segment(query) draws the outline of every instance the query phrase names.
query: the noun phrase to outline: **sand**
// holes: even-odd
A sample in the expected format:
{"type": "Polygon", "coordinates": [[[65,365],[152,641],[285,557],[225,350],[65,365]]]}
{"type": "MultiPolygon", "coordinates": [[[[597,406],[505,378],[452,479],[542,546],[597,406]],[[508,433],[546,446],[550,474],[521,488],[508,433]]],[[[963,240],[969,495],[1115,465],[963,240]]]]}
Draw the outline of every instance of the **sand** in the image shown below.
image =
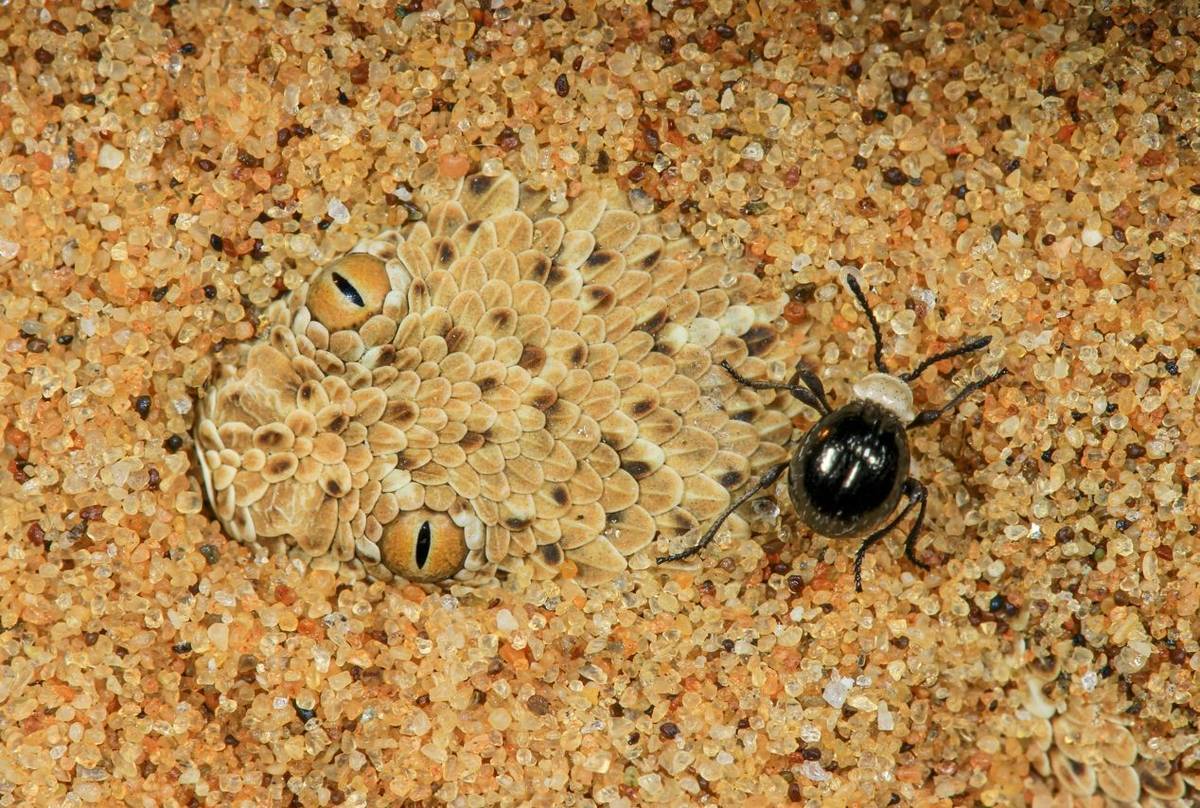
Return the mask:
{"type": "MultiPolygon", "coordinates": [[[[122,0],[48,5],[12,0],[0,8],[0,432],[0,805],[810,805],[1105,805],[1105,800],[1184,805],[1200,800],[1198,646],[1200,251],[1200,18],[1195,3],[980,3],[548,2],[276,3],[122,0]],[[422,214],[425,197],[477,169],[510,172],[574,198],[602,178],[618,178],[634,206],[793,296],[783,315],[794,355],[812,363],[841,402],[870,361],[870,330],[840,280],[852,268],[869,288],[896,368],[980,333],[994,337],[981,364],[1013,373],[912,439],[917,471],[931,491],[921,570],[902,559],[899,535],[866,557],[863,594],[853,591],[853,542],[816,537],[796,521],[783,484],[746,511],[756,536],[710,547],[698,575],[640,570],[588,589],[569,579],[499,584],[464,595],[313,570],[226,538],[203,503],[191,453],[195,399],[222,353],[255,336],[259,312],[363,237],[422,214]]],[[[916,383],[917,404],[935,406],[954,390],[951,362],[916,383]]]]}

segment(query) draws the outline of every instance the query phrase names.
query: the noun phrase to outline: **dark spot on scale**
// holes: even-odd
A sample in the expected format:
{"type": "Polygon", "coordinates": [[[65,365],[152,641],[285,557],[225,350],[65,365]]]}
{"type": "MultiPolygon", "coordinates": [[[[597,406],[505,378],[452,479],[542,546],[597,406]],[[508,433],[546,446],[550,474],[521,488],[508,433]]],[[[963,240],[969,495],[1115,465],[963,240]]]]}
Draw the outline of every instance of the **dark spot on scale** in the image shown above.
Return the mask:
{"type": "Polygon", "coordinates": [[[348,425],[349,419],[345,414],[339,414],[331,420],[328,426],[328,431],[336,433],[340,433],[348,425]]]}
{"type": "Polygon", "coordinates": [[[669,319],[666,309],[664,309],[658,311],[652,315],[645,321],[638,326],[640,330],[650,333],[656,333],[669,319]]]}
{"type": "Polygon", "coordinates": [[[468,331],[460,326],[454,326],[447,331],[443,338],[446,343],[448,353],[453,353],[457,352],[466,345],[470,335],[468,331]]]}
{"type": "Polygon", "coordinates": [[[513,314],[512,310],[504,308],[493,310],[486,316],[499,327],[504,328],[510,324],[513,314]]]}
{"type": "Polygon", "coordinates": [[[417,415],[417,408],[414,402],[400,399],[389,401],[385,411],[384,419],[390,421],[398,421],[402,422],[417,415]]]}
{"type": "Polygon", "coordinates": [[[530,270],[530,279],[537,282],[545,283],[551,272],[551,261],[545,256],[538,256],[534,264],[530,270]]]}
{"type": "Polygon", "coordinates": [[[550,495],[556,504],[563,506],[567,505],[570,502],[569,493],[565,487],[561,485],[555,485],[550,491],[550,495]]]}
{"type": "Polygon", "coordinates": [[[517,517],[510,517],[504,520],[505,526],[511,531],[519,531],[529,527],[529,520],[522,519],[517,517]]]}
{"type": "Polygon", "coordinates": [[[631,408],[631,413],[633,417],[638,418],[646,415],[653,411],[656,407],[656,403],[648,399],[644,399],[634,403],[631,408]]]}
{"type": "Polygon", "coordinates": [[[656,249],[649,254],[642,260],[641,264],[643,268],[648,269],[652,267],[660,260],[662,252],[660,249],[656,249]]]}
{"type": "Polygon", "coordinates": [[[742,338],[751,356],[760,356],[766,354],[775,344],[777,337],[772,329],[764,325],[754,325],[744,334],[742,338]]]}
{"type": "Polygon", "coordinates": [[[499,384],[499,380],[493,377],[488,376],[477,381],[477,385],[481,393],[485,393],[495,388],[499,384]]]}
{"type": "Polygon", "coordinates": [[[464,225],[464,228],[467,233],[475,233],[481,226],[482,222],[478,220],[473,220],[464,225]]]}
{"type": "Polygon", "coordinates": [[[448,243],[443,243],[440,247],[438,253],[439,262],[444,265],[448,265],[454,260],[454,251],[452,246],[448,243]]]}
{"type": "Polygon", "coordinates": [[[285,474],[289,471],[294,464],[290,457],[286,455],[280,455],[272,458],[268,463],[267,469],[272,475],[277,476],[285,474]]]}
{"type": "Polygon", "coordinates": [[[328,495],[335,497],[339,496],[342,492],[339,484],[333,480],[328,480],[325,485],[325,490],[328,495]]]}
{"type": "Polygon", "coordinates": [[[277,429],[271,429],[261,432],[256,442],[263,448],[269,448],[277,445],[282,440],[282,435],[277,429]]]}
{"type": "Polygon", "coordinates": [[[560,268],[556,266],[551,266],[546,277],[546,286],[551,287],[557,285],[565,279],[566,273],[560,268]]]}
{"type": "Polygon", "coordinates": [[[562,552],[557,544],[541,545],[540,551],[545,562],[553,566],[561,565],[562,559],[562,552]]]}
{"type": "Polygon", "coordinates": [[[531,345],[525,345],[517,365],[531,373],[539,372],[544,365],[546,360],[546,356],[545,352],[542,348],[531,345]]]}
{"type": "Polygon", "coordinates": [[[604,265],[612,260],[613,255],[610,251],[604,250],[593,252],[586,260],[587,265],[593,267],[604,265]]]}
{"type": "Polygon", "coordinates": [[[494,183],[494,178],[483,175],[477,175],[469,181],[469,188],[470,192],[478,196],[484,194],[491,188],[494,183]]]}
{"type": "Polygon", "coordinates": [[[475,451],[482,447],[485,443],[485,437],[481,434],[477,432],[467,432],[459,442],[459,446],[467,453],[475,451]]]}
{"type": "Polygon", "coordinates": [[[685,533],[691,530],[696,526],[695,522],[686,515],[685,512],[676,511],[669,515],[668,526],[681,533],[685,533]]]}
{"type": "Polygon", "coordinates": [[[622,464],[622,468],[631,476],[636,480],[640,480],[650,473],[650,468],[648,464],[643,461],[630,461],[622,464]]]}
{"type": "Polygon", "coordinates": [[[304,382],[299,389],[299,395],[302,400],[310,400],[313,394],[313,387],[311,382],[304,382]]]}
{"type": "Polygon", "coordinates": [[[753,410],[744,410],[731,414],[730,420],[743,422],[744,423],[753,423],[755,414],[753,410]]]}
{"type": "Polygon", "coordinates": [[[570,357],[571,367],[578,368],[582,367],[587,357],[587,350],[585,346],[581,345],[577,345],[570,353],[570,357]]]}
{"type": "Polygon", "coordinates": [[[743,476],[738,471],[730,471],[723,474],[718,478],[718,482],[724,487],[731,490],[741,484],[744,480],[743,476]]]}
{"type": "Polygon", "coordinates": [[[557,403],[558,397],[556,393],[552,390],[547,390],[533,398],[528,404],[540,411],[545,412],[557,403]]]}

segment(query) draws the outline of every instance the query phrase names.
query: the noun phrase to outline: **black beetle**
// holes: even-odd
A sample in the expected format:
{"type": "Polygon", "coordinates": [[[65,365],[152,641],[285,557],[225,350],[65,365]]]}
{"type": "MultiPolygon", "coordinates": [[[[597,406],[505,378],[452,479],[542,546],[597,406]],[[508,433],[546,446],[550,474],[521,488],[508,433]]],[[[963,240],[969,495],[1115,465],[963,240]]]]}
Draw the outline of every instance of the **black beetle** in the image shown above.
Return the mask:
{"type": "Polygon", "coordinates": [[[854,560],[855,590],[862,592],[861,573],[864,554],[916,508],[917,513],[906,539],[905,555],[916,567],[929,568],[914,556],[914,544],[921,530],[926,509],[927,491],[922,483],[909,475],[910,453],[907,431],[933,422],[974,393],[1009,373],[1006,368],[965,386],[942,407],[915,412],[909,384],[935,363],[981,350],[991,343],[991,337],[981,337],[928,357],[909,372],[896,376],[889,374],[883,358],[882,337],[878,323],[856,279],[848,274],[845,280],[866,315],[874,336],[874,372],[854,384],[854,398],[843,407],[831,408],[819,377],[800,360],[788,384],[744,378],[726,361],[721,364],[737,383],[751,388],[785,390],[823,416],[805,434],[791,459],[770,468],[758,481],[726,507],[694,546],[656,559],[659,564],[688,558],[709,544],[730,514],[758,493],[774,484],[786,469],[789,473],[788,491],[799,518],[816,533],[830,538],[855,537],[872,531],[860,545],[854,560]],[[902,496],[908,501],[898,514],[879,529],[874,529],[894,511],[902,496]]]}

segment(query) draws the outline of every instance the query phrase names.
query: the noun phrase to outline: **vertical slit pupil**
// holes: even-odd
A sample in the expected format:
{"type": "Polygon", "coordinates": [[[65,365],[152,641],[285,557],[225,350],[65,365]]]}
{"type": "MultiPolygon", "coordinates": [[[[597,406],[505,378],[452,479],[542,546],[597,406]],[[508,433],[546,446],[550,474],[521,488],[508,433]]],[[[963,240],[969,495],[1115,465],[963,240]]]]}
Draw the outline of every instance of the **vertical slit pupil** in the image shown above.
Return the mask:
{"type": "Polygon", "coordinates": [[[424,521],[418,531],[417,537],[415,558],[417,567],[423,569],[428,560],[432,542],[431,529],[430,521],[424,521]]]}
{"type": "Polygon", "coordinates": [[[365,304],[361,296],[351,282],[335,271],[332,275],[332,280],[337,288],[350,302],[359,307],[364,307],[365,304]]]}

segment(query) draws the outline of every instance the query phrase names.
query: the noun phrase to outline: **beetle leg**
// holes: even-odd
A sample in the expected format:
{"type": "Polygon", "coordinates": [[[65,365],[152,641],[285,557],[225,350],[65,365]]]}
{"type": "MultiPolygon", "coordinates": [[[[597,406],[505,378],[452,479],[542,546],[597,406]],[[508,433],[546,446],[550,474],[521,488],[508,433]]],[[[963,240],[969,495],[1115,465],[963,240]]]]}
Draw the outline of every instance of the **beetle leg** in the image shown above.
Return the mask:
{"type": "Polygon", "coordinates": [[[913,478],[908,478],[905,482],[902,490],[908,501],[903,509],[887,524],[867,537],[856,552],[854,563],[855,590],[862,593],[862,563],[867,551],[882,539],[902,521],[914,508],[919,506],[918,513],[913,525],[908,534],[905,547],[906,556],[918,566],[924,569],[928,569],[927,565],[917,560],[912,554],[914,542],[919,534],[923,521],[927,492],[924,486],[913,478]]]}
{"type": "Polygon", "coordinates": [[[918,511],[913,524],[908,533],[905,544],[905,555],[914,565],[927,571],[930,566],[914,557],[915,543],[921,531],[925,514],[927,499],[927,489],[922,483],[914,478],[909,477],[904,484],[904,492],[911,502],[919,503],[918,511]]]}
{"type": "Polygon", "coordinates": [[[756,484],[749,488],[740,496],[732,502],[719,514],[697,543],[691,547],[675,553],[656,558],[656,563],[661,564],[681,560],[697,553],[712,541],[723,523],[735,510],[764,489],[774,484],[789,465],[786,461],[772,467],[760,477],[756,484]]]}
{"type": "Polygon", "coordinates": [[[798,364],[796,372],[788,384],[766,380],[753,380],[745,377],[735,370],[727,360],[723,360],[721,365],[732,377],[734,381],[743,386],[758,390],[766,389],[787,391],[794,397],[821,413],[827,415],[830,411],[828,403],[825,399],[823,387],[813,374],[805,369],[818,386],[815,390],[810,386],[808,379],[801,375],[801,368],[798,364]],[[796,380],[805,380],[805,386],[797,385],[796,380]]]}
{"type": "Polygon", "coordinates": [[[984,378],[965,385],[950,401],[938,408],[920,411],[907,428],[912,429],[924,426],[934,422],[942,415],[958,406],[965,398],[974,392],[1009,374],[1008,368],[1004,368],[984,378]]]}
{"type": "Polygon", "coordinates": [[[818,411],[825,415],[829,414],[832,410],[827,399],[823,385],[818,376],[803,360],[798,360],[795,371],[789,384],[794,387],[797,381],[802,381],[819,403],[818,411]]]}

